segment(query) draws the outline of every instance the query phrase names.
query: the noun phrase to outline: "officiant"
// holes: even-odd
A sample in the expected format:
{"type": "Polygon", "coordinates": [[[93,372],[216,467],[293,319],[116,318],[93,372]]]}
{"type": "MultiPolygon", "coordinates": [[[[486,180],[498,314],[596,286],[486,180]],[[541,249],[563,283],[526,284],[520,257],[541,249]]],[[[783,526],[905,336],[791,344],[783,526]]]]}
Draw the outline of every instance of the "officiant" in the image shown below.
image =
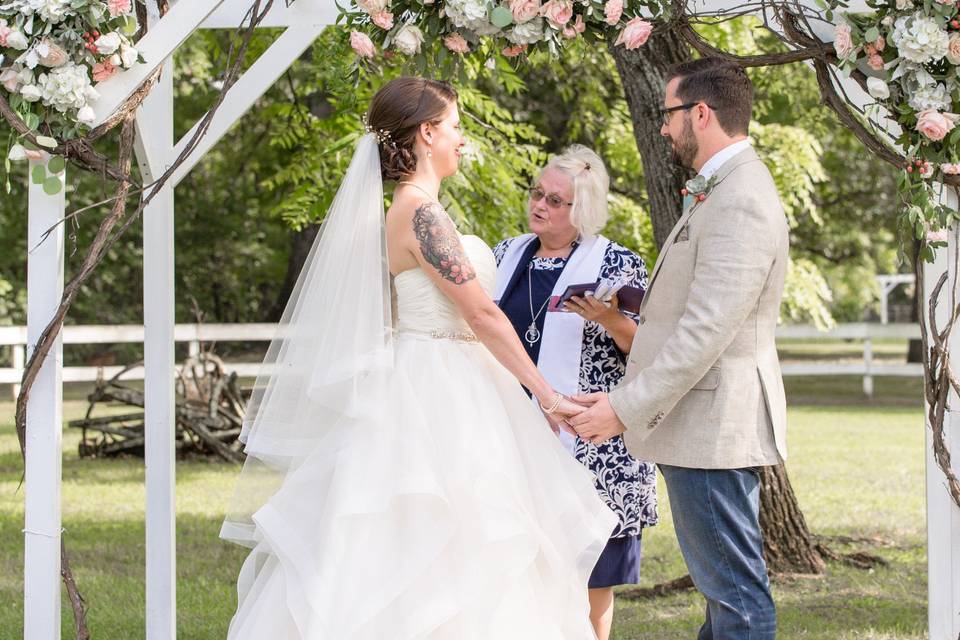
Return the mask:
{"type": "MultiPolygon", "coordinates": [[[[494,249],[498,265],[498,278],[494,298],[512,323],[530,357],[555,389],[565,394],[607,392],[617,385],[625,373],[626,361],[637,327],[638,315],[621,308],[616,290],[623,284],[644,290],[647,282],[646,264],[638,254],[598,234],[608,219],[609,176],[599,155],[582,145],[573,145],[547,163],[530,189],[528,204],[529,233],[501,241],[494,249]],[[560,296],[570,284],[600,283],[595,295],[587,294],[560,304],[560,296]]],[[[597,446],[561,431],[559,435],[566,449],[595,474],[597,491],[620,520],[589,580],[591,619],[600,640],[606,640],[613,621],[613,586],[639,582],[641,529],[657,523],[655,471],[653,465],[631,458],[620,436],[597,446]]]]}

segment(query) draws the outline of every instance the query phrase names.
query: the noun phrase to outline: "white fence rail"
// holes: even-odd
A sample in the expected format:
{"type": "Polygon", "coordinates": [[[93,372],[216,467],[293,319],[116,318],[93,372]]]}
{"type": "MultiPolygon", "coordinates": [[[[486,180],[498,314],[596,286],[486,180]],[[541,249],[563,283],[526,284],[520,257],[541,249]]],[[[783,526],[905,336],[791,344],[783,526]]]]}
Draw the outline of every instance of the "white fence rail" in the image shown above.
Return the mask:
{"type": "MultiPolygon", "coordinates": [[[[915,324],[850,323],[837,325],[833,330],[821,331],[810,325],[788,325],[778,328],[777,337],[782,340],[850,340],[862,342],[862,360],[858,362],[785,362],[782,366],[784,376],[862,376],[864,393],[871,397],[873,393],[873,378],[877,376],[916,377],[922,375],[922,366],[918,364],[891,364],[874,362],[872,341],[880,339],[914,339],[920,336],[919,326],[915,324]]],[[[265,323],[261,324],[181,324],[175,326],[174,341],[189,344],[189,354],[199,353],[201,343],[213,343],[237,341],[266,342],[273,337],[277,325],[265,323]]],[[[64,327],[63,345],[92,344],[142,343],[144,338],[143,325],[87,325],[64,327]]],[[[16,385],[21,380],[28,340],[26,327],[10,326],[0,328],[0,346],[12,347],[11,366],[0,368],[0,384],[16,385]]],[[[63,368],[63,382],[95,381],[100,377],[109,378],[123,369],[122,365],[108,366],[72,366],[63,368]]],[[[242,376],[255,376],[260,362],[229,362],[230,369],[242,376]]],[[[143,368],[129,371],[129,379],[143,378],[143,368]]]]}

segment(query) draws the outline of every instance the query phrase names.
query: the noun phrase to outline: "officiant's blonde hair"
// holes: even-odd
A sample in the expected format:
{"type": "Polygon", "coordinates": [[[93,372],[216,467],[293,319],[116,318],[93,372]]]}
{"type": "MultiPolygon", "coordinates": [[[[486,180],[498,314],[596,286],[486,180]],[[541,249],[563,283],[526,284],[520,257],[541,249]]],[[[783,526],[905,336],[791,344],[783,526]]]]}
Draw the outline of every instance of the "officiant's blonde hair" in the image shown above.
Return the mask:
{"type": "Polygon", "coordinates": [[[593,236],[600,232],[606,224],[609,216],[608,206],[609,176],[602,160],[594,151],[583,145],[575,144],[564,149],[562,153],[551,158],[541,172],[551,168],[564,172],[572,178],[574,189],[573,204],[571,210],[571,221],[583,236],[593,236]]]}

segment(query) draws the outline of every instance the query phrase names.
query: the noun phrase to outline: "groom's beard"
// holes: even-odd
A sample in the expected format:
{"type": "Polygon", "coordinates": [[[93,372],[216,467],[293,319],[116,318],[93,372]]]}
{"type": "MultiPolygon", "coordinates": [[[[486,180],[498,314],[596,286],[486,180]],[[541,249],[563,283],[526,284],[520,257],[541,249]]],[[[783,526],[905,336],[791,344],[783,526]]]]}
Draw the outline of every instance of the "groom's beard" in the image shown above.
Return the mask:
{"type": "Polygon", "coordinates": [[[692,129],[692,126],[688,118],[685,118],[683,129],[679,138],[670,138],[673,163],[683,168],[692,169],[694,160],[698,154],[699,146],[692,129]]]}

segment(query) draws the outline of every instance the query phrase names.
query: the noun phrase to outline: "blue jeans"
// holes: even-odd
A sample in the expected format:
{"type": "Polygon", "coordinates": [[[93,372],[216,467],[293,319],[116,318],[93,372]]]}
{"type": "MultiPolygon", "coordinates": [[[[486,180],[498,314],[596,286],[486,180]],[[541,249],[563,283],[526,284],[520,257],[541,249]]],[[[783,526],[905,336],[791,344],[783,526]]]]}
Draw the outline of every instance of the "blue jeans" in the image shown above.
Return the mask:
{"type": "Polygon", "coordinates": [[[762,537],[759,526],[759,476],[752,469],[710,470],[658,465],[665,480],[678,542],[694,584],[707,600],[706,620],[699,632],[698,640],[774,640],[776,632],[776,615],[762,552],[762,537]]]}

